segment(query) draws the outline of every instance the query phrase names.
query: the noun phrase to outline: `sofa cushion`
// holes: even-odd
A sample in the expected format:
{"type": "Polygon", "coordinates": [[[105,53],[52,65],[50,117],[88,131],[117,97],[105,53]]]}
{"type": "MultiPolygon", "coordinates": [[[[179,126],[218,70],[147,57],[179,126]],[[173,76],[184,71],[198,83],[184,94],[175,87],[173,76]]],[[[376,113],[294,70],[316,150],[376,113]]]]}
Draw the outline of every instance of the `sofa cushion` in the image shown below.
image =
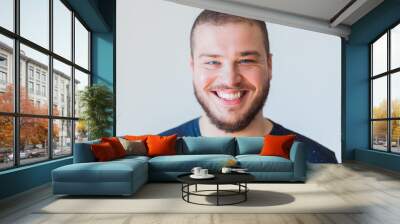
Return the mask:
{"type": "Polygon", "coordinates": [[[124,148],[126,152],[126,155],[139,155],[143,156],[147,155],[147,150],[146,146],[144,142],[140,140],[127,140],[123,138],[119,138],[119,140],[124,148]]]}
{"type": "Polygon", "coordinates": [[[236,159],[230,155],[225,155],[207,154],[205,155],[184,155],[164,156],[154,157],[149,160],[149,170],[152,172],[157,171],[170,172],[168,171],[181,172],[191,172],[192,167],[202,167],[208,169],[213,172],[219,171],[227,162],[227,161],[231,159],[236,159]]]}
{"type": "Polygon", "coordinates": [[[292,172],[293,170],[293,164],[291,160],[286,159],[282,157],[272,156],[249,155],[239,155],[235,157],[238,161],[241,168],[247,168],[249,172],[292,172]]]}
{"type": "Polygon", "coordinates": [[[180,141],[180,150],[181,154],[193,155],[206,154],[218,154],[235,155],[235,142],[233,137],[183,137],[180,141]]]}
{"type": "Polygon", "coordinates": [[[93,144],[91,145],[91,149],[96,159],[96,160],[101,162],[113,160],[117,158],[118,158],[111,144],[107,142],[103,142],[98,144],[93,144]]]}
{"type": "Polygon", "coordinates": [[[176,142],[177,136],[175,133],[174,135],[166,136],[160,136],[156,135],[152,136],[148,136],[146,142],[147,142],[148,152],[148,156],[154,157],[155,156],[171,155],[175,155],[176,153],[176,142]]]}
{"type": "Polygon", "coordinates": [[[289,135],[266,135],[264,138],[264,144],[262,149],[260,153],[261,156],[277,156],[282,157],[288,159],[290,159],[290,149],[295,139],[295,135],[291,134],[289,135]]]}
{"type": "Polygon", "coordinates": [[[126,156],[126,152],[123,146],[119,140],[118,137],[105,137],[101,138],[102,143],[104,142],[108,142],[112,147],[114,151],[117,158],[121,158],[126,156]]]}
{"type": "Polygon", "coordinates": [[[238,137],[236,138],[237,144],[236,155],[253,154],[259,154],[261,150],[263,147],[264,142],[264,138],[262,137],[238,137]]]}
{"type": "Polygon", "coordinates": [[[144,175],[147,176],[147,164],[144,158],[132,159],[123,159],[105,162],[101,162],[79,163],[67,165],[56,169],[52,171],[53,181],[64,182],[128,182],[132,181],[132,177],[134,173],[144,173],[140,175],[144,175]]]}
{"type": "Polygon", "coordinates": [[[115,160],[112,162],[125,162],[129,163],[131,162],[135,163],[134,161],[136,160],[146,162],[151,158],[147,156],[131,155],[130,156],[126,156],[126,157],[115,160]]]}
{"type": "Polygon", "coordinates": [[[96,159],[92,151],[91,150],[91,145],[94,144],[98,144],[101,142],[98,138],[98,140],[96,140],[84,142],[75,143],[74,147],[73,160],[74,163],[81,163],[90,162],[94,162],[97,160],[96,159]]]}

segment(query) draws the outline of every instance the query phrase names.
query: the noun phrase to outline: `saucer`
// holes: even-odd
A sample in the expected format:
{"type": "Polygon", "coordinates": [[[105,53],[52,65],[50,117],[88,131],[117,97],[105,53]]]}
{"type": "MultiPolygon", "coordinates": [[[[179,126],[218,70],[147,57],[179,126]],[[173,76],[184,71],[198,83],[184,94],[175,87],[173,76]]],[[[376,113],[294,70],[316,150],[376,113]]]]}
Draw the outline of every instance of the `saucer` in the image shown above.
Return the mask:
{"type": "Polygon", "coordinates": [[[191,176],[190,174],[190,178],[197,179],[210,179],[215,177],[215,176],[211,174],[203,175],[196,175],[192,174],[191,176]]]}
{"type": "Polygon", "coordinates": [[[250,173],[246,170],[232,170],[232,172],[237,173],[246,174],[250,173]]]}

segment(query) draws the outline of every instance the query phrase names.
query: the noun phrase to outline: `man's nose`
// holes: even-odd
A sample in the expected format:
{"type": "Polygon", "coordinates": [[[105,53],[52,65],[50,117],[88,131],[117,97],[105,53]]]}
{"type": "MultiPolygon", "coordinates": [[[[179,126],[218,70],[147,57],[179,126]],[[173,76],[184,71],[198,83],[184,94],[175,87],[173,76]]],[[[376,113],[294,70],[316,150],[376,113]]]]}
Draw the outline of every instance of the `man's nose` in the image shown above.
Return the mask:
{"type": "Polygon", "coordinates": [[[221,80],[225,85],[235,87],[233,86],[238,86],[239,84],[242,80],[242,76],[239,71],[239,70],[235,64],[236,63],[225,63],[225,65],[222,70],[221,73],[221,80]]]}

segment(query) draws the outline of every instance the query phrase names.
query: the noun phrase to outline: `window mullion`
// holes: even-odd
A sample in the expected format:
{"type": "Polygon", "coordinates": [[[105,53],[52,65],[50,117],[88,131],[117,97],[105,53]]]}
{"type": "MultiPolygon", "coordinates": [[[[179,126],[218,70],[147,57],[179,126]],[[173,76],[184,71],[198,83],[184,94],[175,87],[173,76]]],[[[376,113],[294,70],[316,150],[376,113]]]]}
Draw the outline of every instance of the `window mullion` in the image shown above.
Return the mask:
{"type": "MultiPolygon", "coordinates": [[[[71,47],[72,45],[71,54],[72,58],[71,56],[73,66],[71,66],[71,81],[72,79],[71,85],[71,89],[72,93],[71,96],[72,100],[71,111],[71,117],[75,118],[75,70],[75,19],[74,21],[75,16],[75,12],[73,11],[72,10],[71,19],[72,26],[71,33],[72,36],[71,41],[71,47]]],[[[74,154],[75,132],[76,121],[74,120],[70,123],[72,123],[71,140],[71,145],[72,155],[74,154]]]]}
{"type": "MultiPolygon", "coordinates": [[[[53,56],[49,54],[49,62],[48,79],[48,83],[49,83],[48,87],[49,95],[48,93],[49,100],[48,104],[49,108],[48,112],[50,117],[48,121],[48,145],[49,159],[53,159],[53,120],[52,118],[53,114],[53,63],[53,56]]],[[[53,52],[53,0],[49,0],[49,48],[50,52],[53,52]]]]}
{"type": "MultiPolygon", "coordinates": [[[[391,75],[390,72],[387,76],[387,103],[387,117],[390,118],[391,118],[391,75]]],[[[390,69],[390,33],[391,35],[390,30],[387,33],[387,71],[391,70],[390,69]]],[[[393,122],[389,119],[388,118],[387,127],[387,134],[388,146],[387,151],[390,152],[391,152],[391,122],[393,122]]]]}
{"type": "MultiPolygon", "coordinates": [[[[14,112],[18,115],[20,111],[20,107],[19,103],[20,99],[20,78],[19,80],[20,72],[20,42],[18,38],[14,38],[14,70],[13,68],[14,73],[14,112]]],[[[19,166],[20,162],[19,146],[20,144],[20,118],[14,115],[14,127],[13,131],[14,131],[13,137],[14,141],[14,166],[19,166]]],[[[18,36],[20,32],[20,0],[14,0],[14,30],[18,36]]]]}
{"type": "Polygon", "coordinates": [[[369,84],[370,88],[369,95],[369,116],[370,120],[369,125],[369,130],[370,134],[369,135],[370,139],[369,143],[370,145],[370,149],[373,149],[373,143],[374,139],[373,132],[373,120],[372,122],[373,116],[373,78],[372,80],[373,72],[373,50],[372,43],[369,47],[370,52],[369,59],[370,64],[369,69],[370,69],[369,74],[369,84]]]}

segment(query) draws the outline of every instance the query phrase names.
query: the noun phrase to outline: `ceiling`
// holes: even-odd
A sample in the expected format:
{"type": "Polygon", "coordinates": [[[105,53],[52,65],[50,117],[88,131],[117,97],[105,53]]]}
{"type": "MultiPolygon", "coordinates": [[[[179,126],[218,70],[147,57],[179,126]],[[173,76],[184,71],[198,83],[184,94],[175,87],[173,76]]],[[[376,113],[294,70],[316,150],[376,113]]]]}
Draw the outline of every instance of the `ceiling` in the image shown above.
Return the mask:
{"type": "Polygon", "coordinates": [[[335,35],[347,38],[350,34],[351,30],[351,26],[363,16],[384,1],[382,0],[200,0],[167,0],[181,4],[228,13],[252,18],[288,26],[324,33],[335,35]]]}
{"type": "Polygon", "coordinates": [[[227,0],[225,1],[246,4],[262,8],[278,10],[279,11],[286,12],[303,16],[313,17],[318,19],[329,20],[352,0],[294,0],[254,0],[250,1],[242,0],[227,0]]]}

